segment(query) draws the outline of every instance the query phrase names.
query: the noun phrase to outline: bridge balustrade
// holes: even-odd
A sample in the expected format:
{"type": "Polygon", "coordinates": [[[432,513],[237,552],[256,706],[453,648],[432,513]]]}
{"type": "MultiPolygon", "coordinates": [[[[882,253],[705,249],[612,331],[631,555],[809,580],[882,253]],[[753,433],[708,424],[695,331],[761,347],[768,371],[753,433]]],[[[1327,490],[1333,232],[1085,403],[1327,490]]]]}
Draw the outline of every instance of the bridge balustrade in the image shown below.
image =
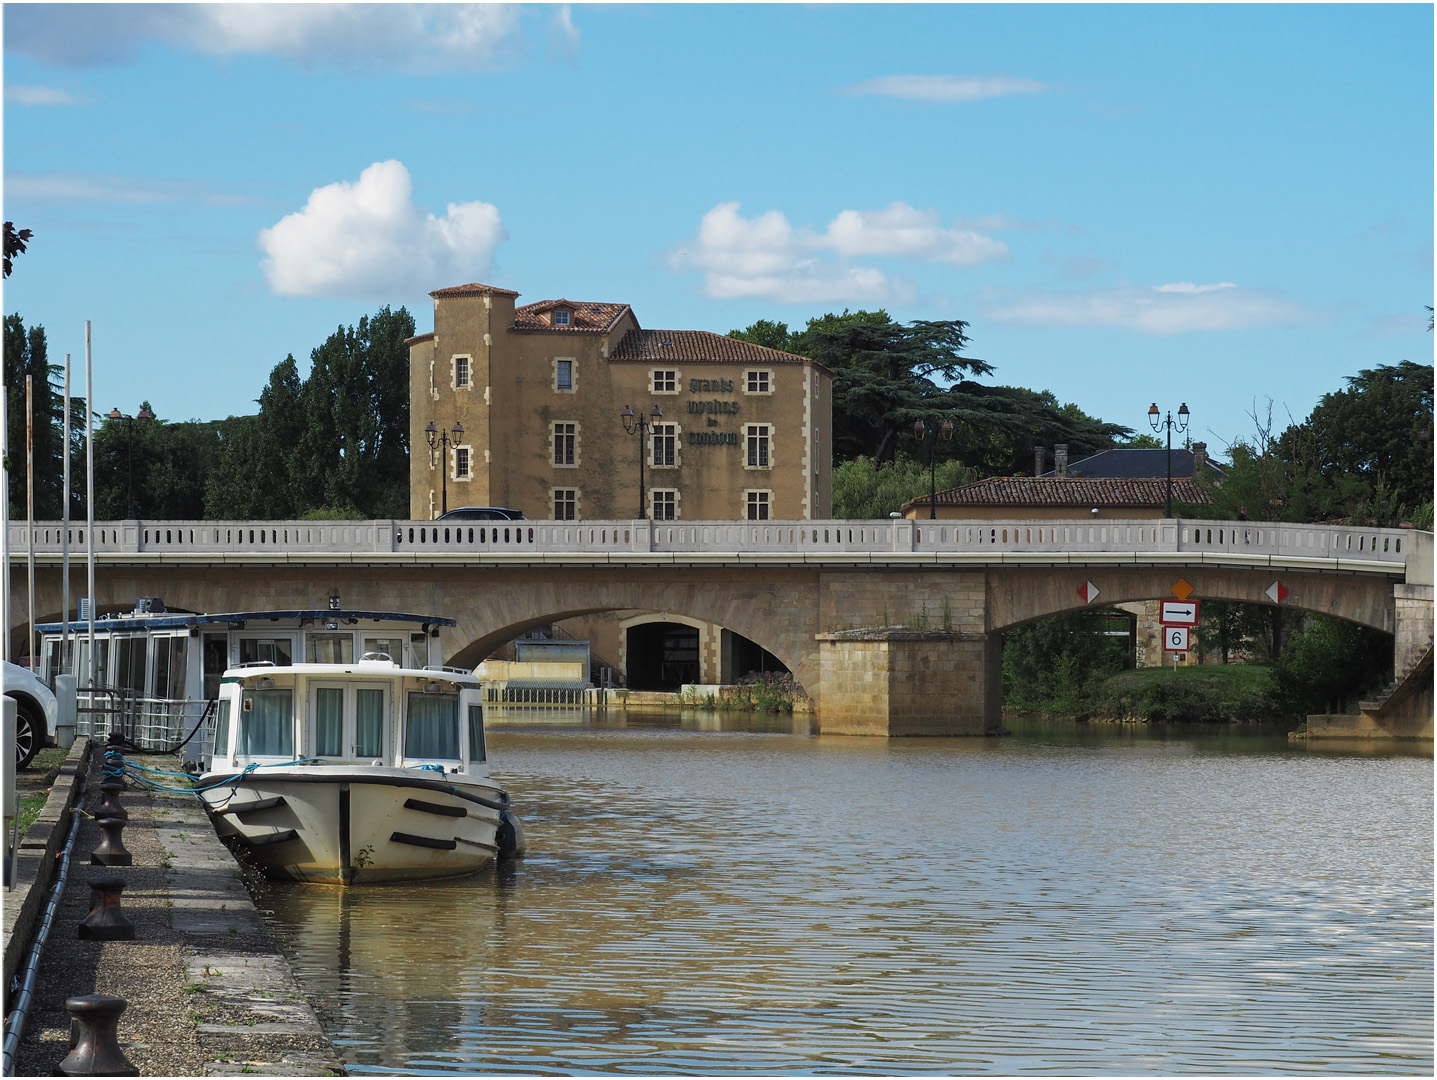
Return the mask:
{"type": "MultiPolygon", "coordinates": [[[[394,553],[420,556],[533,554],[576,557],[638,553],[672,553],[698,556],[746,553],[801,557],[925,554],[1203,553],[1403,564],[1411,547],[1408,530],[1228,520],[1071,520],[949,521],[562,521],[477,522],[401,521],[292,522],[109,522],[69,526],[70,554],[84,558],[91,540],[97,555],[158,554],[182,560],[212,556],[271,559],[288,555],[394,553]]],[[[12,522],[8,535],[10,557],[60,554],[67,534],[60,523],[42,522],[30,527],[12,522]]]]}

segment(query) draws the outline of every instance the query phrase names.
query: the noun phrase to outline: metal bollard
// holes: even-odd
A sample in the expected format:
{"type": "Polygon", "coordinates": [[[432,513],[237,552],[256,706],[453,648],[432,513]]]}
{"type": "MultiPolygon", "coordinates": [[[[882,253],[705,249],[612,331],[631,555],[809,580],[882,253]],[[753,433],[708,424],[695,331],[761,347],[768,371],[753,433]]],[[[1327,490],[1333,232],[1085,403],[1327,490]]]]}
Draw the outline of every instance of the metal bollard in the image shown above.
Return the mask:
{"type": "Polygon", "coordinates": [[[101,802],[92,814],[96,819],[112,817],[128,820],[128,812],[121,804],[119,800],[119,793],[126,789],[123,783],[113,780],[106,780],[98,786],[101,793],[101,802]]]}
{"type": "Polygon", "coordinates": [[[120,894],[125,888],[125,879],[116,877],[98,877],[90,879],[90,912],[79,926],[79,938],[94,941],[135,941],[135,926],[120,909],[120,894]]]}
{"type": "Polygon", "coordinates": [[[72,997],[66,1000],[65,1006],[79,1026],[76,1044],[56,1068],[57,1075],[74,1076],[139,1076],[139,1070],[126,1059],[119,1045],[117,1028],[119,1016],[127,1007],[127,1002],[121,998],[95,994],[72,997]]]}
{"type": "Polygon", "coordinates": [[[130,866],[133,862],[131,853],[124,847],[121,837],[121,833],[127,823],[124,818],[108,817],[95,819],[102,833],[102,842],[91,854],[91,864],[105,866],[130,866]]]}

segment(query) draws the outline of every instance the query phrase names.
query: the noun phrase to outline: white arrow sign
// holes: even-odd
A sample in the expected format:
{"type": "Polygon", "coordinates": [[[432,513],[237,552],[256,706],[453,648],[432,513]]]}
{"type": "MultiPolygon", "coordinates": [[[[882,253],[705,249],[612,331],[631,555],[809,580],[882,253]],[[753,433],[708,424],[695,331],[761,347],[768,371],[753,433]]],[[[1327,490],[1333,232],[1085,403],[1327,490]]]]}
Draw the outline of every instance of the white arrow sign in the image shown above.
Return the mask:
{"type": "Polygon", "coordinates": [[[1161,605],[1161,614],[1160,621],[1163,625],[1192,626],[1198,622],[1198,601],[1163,601],[1161,605]]]}

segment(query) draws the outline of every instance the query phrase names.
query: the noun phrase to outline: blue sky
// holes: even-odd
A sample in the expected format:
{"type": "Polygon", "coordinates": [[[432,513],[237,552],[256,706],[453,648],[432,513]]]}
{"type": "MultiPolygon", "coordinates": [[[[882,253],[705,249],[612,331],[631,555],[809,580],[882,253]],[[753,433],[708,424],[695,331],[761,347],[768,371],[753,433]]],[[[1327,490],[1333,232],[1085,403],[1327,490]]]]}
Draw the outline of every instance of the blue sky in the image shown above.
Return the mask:
{"type": "Polygon", "coordinates": [[[85,319],[93,321],[96,406],[133,412],[147,398],[163,419],[209,419],[251,411],[271,368],[291,352],[302,362],[333,331],[384,305],[409,307],[421,332],[433,328],[429,290],[475,280],[515,289],[523,298],[629,302],[645,328],[727,331],[765,317],[797,325],[830,310],[885,307],[898,320],[962,318],[996,382],[1048,390],[1099,417],[1146,431],[1146,407],[1190,405],[1193,433],[1220,452],[1272,404],[1279,428],[1362,367],[1433,359],[1425,305],[1433,303],[1433,8],[1429,5],[844,5],[6,5],[4,9],[4,216],[36,234],[4,288],[4,310],[46,327],[55,361],[70,351],[81,386],[85,319]]]}

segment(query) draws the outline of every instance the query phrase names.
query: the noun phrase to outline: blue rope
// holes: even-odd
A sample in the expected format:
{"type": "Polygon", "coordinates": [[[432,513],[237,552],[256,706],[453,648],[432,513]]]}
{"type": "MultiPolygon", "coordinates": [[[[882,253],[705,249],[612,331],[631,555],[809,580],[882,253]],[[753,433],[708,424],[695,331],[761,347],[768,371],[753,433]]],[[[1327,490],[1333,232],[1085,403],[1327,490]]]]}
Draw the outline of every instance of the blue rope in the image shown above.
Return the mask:
{"type": "Polygon", "coordinates": [[[441,775],[445,773],[445,768],[441,765],[430,763],[408,766],[408,768],[440,773],[441,775]]]}

